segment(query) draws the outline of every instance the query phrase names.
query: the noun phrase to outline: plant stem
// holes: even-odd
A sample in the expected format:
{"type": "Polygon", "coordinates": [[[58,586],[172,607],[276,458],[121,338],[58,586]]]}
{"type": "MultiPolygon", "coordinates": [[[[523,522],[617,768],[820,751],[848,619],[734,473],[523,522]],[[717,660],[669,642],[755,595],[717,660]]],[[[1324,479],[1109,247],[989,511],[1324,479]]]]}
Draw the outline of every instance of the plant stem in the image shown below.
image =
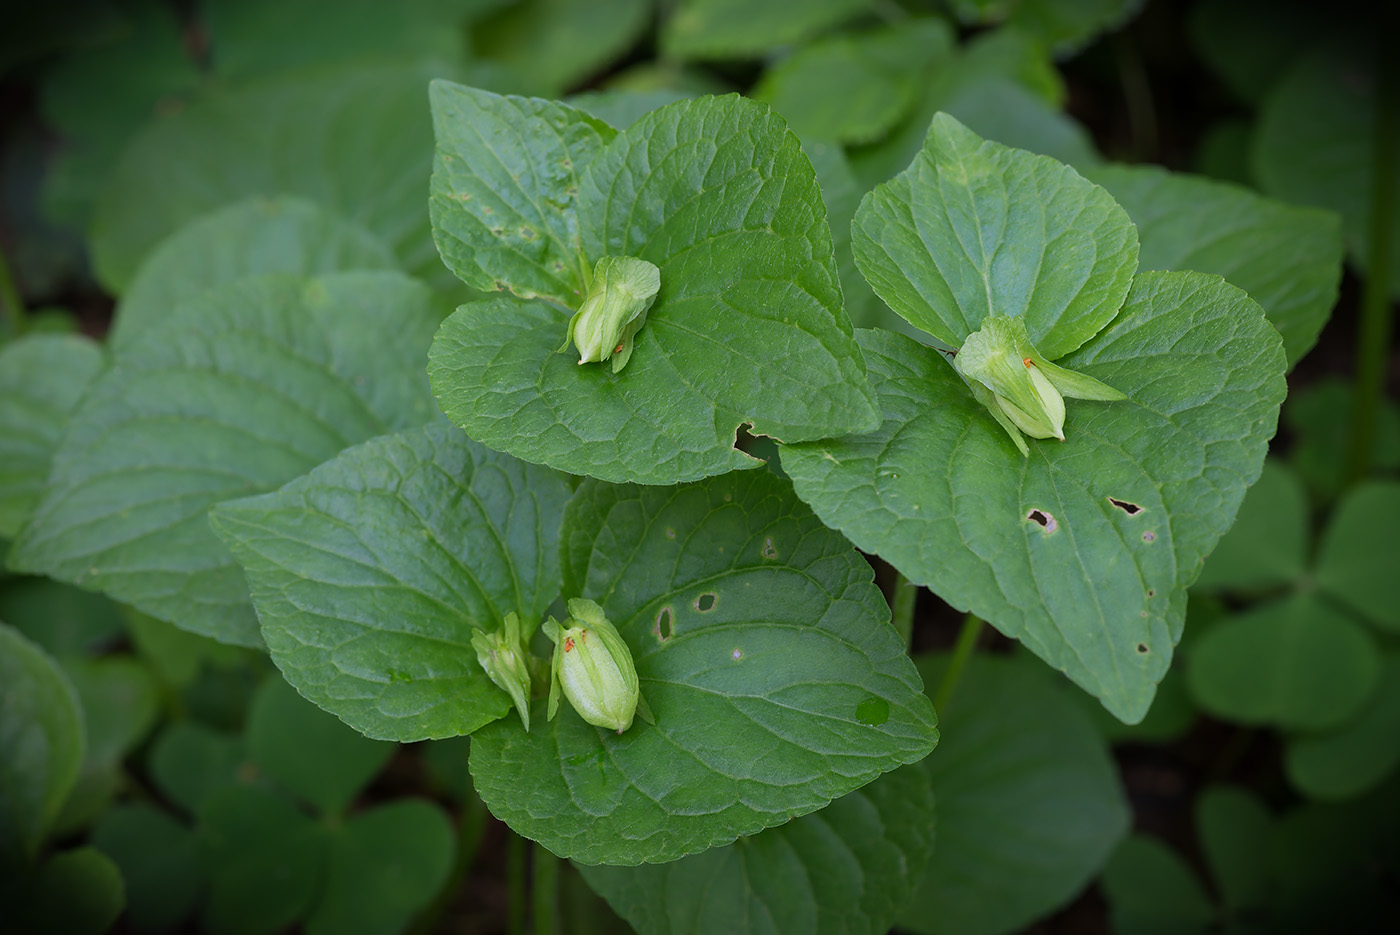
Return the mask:
{"type": "Polygon", "coordinates": [[[533,848],[533,935],[558,935],[558,909],[560,876],[558,857],[537,843],[533,848]]]}
{"type": "Polygon", "coordinates": [[[1148,161],[1154,158],[1157,151],[1158,140],[1156,111],[1146,70],[1136,44],[1127,33],[1119,33],[1113,39],[1113,46],[1128,115],[1133,151],[1133,161],[1148,161]]]}
{"type": "Polygon", "coordinates": [[[951,698],[967,662],[974,652],[982,628],[982,619],[972,614],[968,614],[963,623],[953,649],[949,663],[935,695],[934,702],[935,711],[942,712],[951,698]]]}
{"type": "Polygon", "coordinates": [[[911,644],[913,620],[919,586],[912,583],[901,573],[897,572],[893,590],[892,613],[892,623],[906,648],[911,644]]]}
{"type": "Polygon", "coordinates": [[[507,838],[506,870],[507,874],[508,928],[509,935],[525,935],[526,901],[526,867],[527,849],[525,839],[513,832],[509,832],[507,838]]]}
{"type": "Polygon", "coordinates": [[[12,335],[22,334],[27,328],[27,318],[24,306],[14,282],[8,262],[2,249],[0,252],[0,320],[9,319],[11,324],[10,330],[12,335]]]}
{"type": "Polygon", "coordinates": [[[1347,480],[1352,484],[1368,475],[1373,459],[1375,427],[1385,387],[1386,374],[1392,339],[1391,278],[1389,264],[1394,233],[1395,193],[1395,166],[1400,155],[1397,139],[1396,109],[1400,106],[1400,72],[1389,60],[1388,51],[1378,50],[1371,196],[1366,280],[1363,291],[1360,326],[1357,333],[1356,364],[1351,432],[1347,461],[1347,480]]]}

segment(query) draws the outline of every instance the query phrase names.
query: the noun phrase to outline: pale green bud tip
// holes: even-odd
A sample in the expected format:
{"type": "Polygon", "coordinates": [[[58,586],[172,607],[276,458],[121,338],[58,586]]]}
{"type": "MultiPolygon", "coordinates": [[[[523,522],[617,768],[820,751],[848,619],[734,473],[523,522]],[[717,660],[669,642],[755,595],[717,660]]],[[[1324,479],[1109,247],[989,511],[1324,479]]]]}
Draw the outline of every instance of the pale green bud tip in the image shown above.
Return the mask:
{"type": "Polygon", "coordinates": [[[579,364],[612,360],[612,372],[617,373],[625,366],[632,352],[635,336],[645,321],[645,316],[660,290],[660,273],[656,266],[638,257],[603,257],[596,264],[584,300],[571,320],[563,350],[572,340],[580,355],[579,364]]]}
{"type": "Polygon", "coordinates": [[[552,719],[556,711],[560,691],[586,723],[621,733],[629,728],[641,703],[644,720],[651,720],[641,699],[637,675],[630,651],[617,630],[607,619],[599,605],[589,600],[573,599],[568,602],[570,618],[563,627],[551,619],[545,623],[545,633],[556,643],[552,666],[548,717],[552,719]]]}
{"type": "Polygon", "coordinates": [[[531,680],[527,651],[524,645],[523,632],[517,615],[513,612],[506,616],[503,627],[490,634],[477,630],[472,633],[472,646],[476,651],[479,662],[493,683],[509,695],[528,733],[530,726],[529,700],[531,689],[531,680]]]}
{"type": "Polygon", "coordinates": [[[968,337],[953,359],[954,368],[967,380],[988,391],[973,393],[1009,433],[1024,455],[1029,451],[1017,431],[1031,437],[1064,439],[1065,396],[1101,400],[1123,399],[1123,394],[1094,379],[1059,366],[1045,359],[1029,340],[1024,320],[1016,316],[993,315],[985,319],[980,329],[968,337]]]}

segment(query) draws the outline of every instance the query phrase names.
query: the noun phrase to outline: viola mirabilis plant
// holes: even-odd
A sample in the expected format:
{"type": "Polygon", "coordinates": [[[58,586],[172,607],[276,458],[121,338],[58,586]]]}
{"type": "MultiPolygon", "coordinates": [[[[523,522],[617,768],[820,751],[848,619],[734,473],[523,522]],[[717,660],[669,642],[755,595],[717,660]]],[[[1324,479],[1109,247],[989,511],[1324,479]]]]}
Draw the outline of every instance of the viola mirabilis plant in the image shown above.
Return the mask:
{"type": "Polygon", "coordinates": [[[732,95],[682,101],[656,109],[622,131],[562,102],[506,96],[436,80],[431,91],[437,146],[430,204],[435,238],[445,263],[470,287],[506,294],[465,304],[444,323],[430,353],[429,374],[443,412],[475,440],[528,461],[613,482],[672,484],[762,464],[733,447],[739,427],[789,442],[871,430],[879,424],[874,396],[843,305],[824,203],[810,162],[780,117],[761,104],[732,95]],[[566,335],[580,356],[559,353],[566,335]]]}
{"type": "Polygon", "coordinates": [[[1073,679],[1125,722],[1144,716],[1183,629],[1187,590],[1259,472],[1284,394],[1286,362],[1278,334],[1253,299],[1217,276],[1183,272],[1137,272],[1138,240],[1130,218],[1108,193],[1052,159],[983,140],[948,115],[939,114],[909,169],[865,196],[852,225],[857,265],[879,296],[896,312],[930,336],[929,346],[887,331],[857,332],[881,404],[882,426],[873,433],[781,446],[782,461],[799,494],[825,522],[953,604],[985,619],[1073,679]]]}

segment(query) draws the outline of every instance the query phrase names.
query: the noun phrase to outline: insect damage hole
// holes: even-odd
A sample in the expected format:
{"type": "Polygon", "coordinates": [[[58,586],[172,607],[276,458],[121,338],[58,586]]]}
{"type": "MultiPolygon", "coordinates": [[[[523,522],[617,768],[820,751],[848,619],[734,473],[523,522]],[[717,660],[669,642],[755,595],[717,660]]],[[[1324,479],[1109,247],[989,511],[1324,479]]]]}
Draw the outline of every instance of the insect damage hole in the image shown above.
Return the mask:
{"type": "Polygon", "coordinates": [[[673,634],[673,614],[671,608],[668,606],[662,608],[658,614],[655,620],[653,631],[660,642],[664,642],[671,638],[673,634]]]}
{"type": "Polygon", "coordinates": [[[1136,646],[1136,653],[1143,655],[1149,654],[1150,650],[1147,644],[1139,642],[1136,646]]]}
{"type": "Polygon", "coordinates": [[[1053,515],[1045,511],[1038,509],[1031,509],[1026,516],[1027,520],[1035,523],[1043,528],[1046,534],[1053,533],[1058,528],[1058,524],[1053,515]]]}
{"type": "Polygon", "coordinates": [[[1126,513],[1127,515],[1132,516],[1142,512],[1142,508],[1137,504],[1112,497],[1107,497],[1110,504],[1126,513]]]}
{"type": "Polygon", "coordinates": [[[715,608],[717,597],[714,593],[705,593],[697,597],[693,604],[694,608],[700,612],[709,612],[715,608]]]}

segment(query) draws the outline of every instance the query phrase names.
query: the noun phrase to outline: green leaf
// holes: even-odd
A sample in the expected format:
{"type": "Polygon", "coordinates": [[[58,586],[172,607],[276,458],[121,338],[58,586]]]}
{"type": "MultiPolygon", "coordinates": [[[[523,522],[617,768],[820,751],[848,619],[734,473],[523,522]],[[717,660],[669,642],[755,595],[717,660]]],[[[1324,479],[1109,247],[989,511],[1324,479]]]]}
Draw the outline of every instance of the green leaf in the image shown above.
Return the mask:
{"type": "Polygon", "coordinates": [[[1266,806],[1251,793],[1242,789],[1224,786],[1213,786],[1202,791],[1196,802],[1196,826],[1202,850],[1215,879],[1226,910],[1240,917],[1261,910],[1265,905],[1269,882],[1266,862],[1260,858],[1267,853],[1273,829],[1273,818],[1266,806]]]}
{"type": "Polygon", "coordinates": [[[878,295],[896,312],[949,347],[956,347],[992,313],[1025,317],[1031,340],[1047,359],[1054,360],[1079,347],[1111,321],[1126,297],[1138,259],[1137,235],[1126,212],[1105,192],[1055,160],[980,139],[950,115],[935,115],[923,148],[906,171],[867,195],[853,221],[853,242],[857,264],[878,295]]]}
{"type": "Polygon", "coordinates": [[[394,754],[395,746],[367,739],[301,698],[283,679],[269,678],[259,687],[248,712],[246,740],[251,761],[268,777],[329,816],[341,814],[394,754]]]}
{"type": "Polygon", "coordinates": [[[290,682],[309,699],[372,738],[407,741],[467,734],[510,710],[510,698],[489,681],[469,640],[474,629],[495,630],[512,610],[533,626],[558,594],[558,528],[570,490],[562,477],[477,446],[453,427],[439,423],[359,445],[274,494],[224,505],[213,513],[212,523],[245,568],[272,655],[290,682]]]}
{"type": "Polygon", "coordinates": [[[1395,772],[1400,762],[1400,655],[1391,653],[1383,657],[1378,689],[1369,704],[1352,720],[1327,733],[1298,734],[1287,738],[1284,761],[1289,779],[1296,788],[1314,799],[1333,800],[1351,798],[1370,791],[1395,772]]]}
{"type": "Polygon", "coordinates": [[[782,45],[791,44],[850,19],[870,9],[872,0],[811,0],[795,5],[785,0],[680,0],[670,18],[664,23],[661,35],[662,54],[667,58],[696,59],[716,59],[754,57],[782,45]]]}
{"type": "Polygon", "coordinates": [[[244,661],[249,651],[181,630],[171,623],[134,611],[128,611],[125,616],[129,634],[135,649],[158,676],[160,681],[176,689],[190,688],[206,665],[228,667],[244,661]]]}
{"type": "Polygon", "coordinates": [[[1304,933],[1327,931],[1349,932],[1390,931],[1400,920],[1396,905],[1394,880],[1400,871],[1400,856],[1395,843],[1400,840],[1400,789],[1393,781],[1366,796],[1345,803],[1307,804],[1281,817],[1266,855],[1272,880],[1270,906],[1274,919],[1286,920],[1288,931],[1304,933]]]}
{"type": "Polygon", "coordinates": [[[61,833],[84,828],[110,805],[122,782],[121,761],[146,735],[154,725],[158,712],[156,685],[146,667],[130,655],[113,655],[97,659],[73,658],[64,661],[63,665],[77,692],[83,712],[87,749],[76,785],[66,800],[55,825],[55,830],[61,833]]]}
{"type": "Polygon", "coordinates": [[[0,619],[8,623],[51,655],[60,659],[99,653],[121,640],[123,629],[123,617],[118,605],[103,596],[84,591],[46,578],[8,577],[0,588],[0,619]]]}
{"type": "Polygon", "coordinates": [[[190,814],[197,814],[204,803],[214,792],[237,783],[245,761],[244,743],[241,737],[217,731],[194,722],[177,722],[165,729],[154,743],[149,760],[149,773],[168,801],[174,802],[190,814]]]}
{"type": "Polygon", "coordinates": [[[226,204],[254,196],[294,195],[314,201],[329,211],[375,232],[389,244],[406,270],[430,278],[441,271],[423,204],[423,190],[430,173],[431,127],[423,86],[444,69],[427,65],[366,65],[360,64],[289,75],[214,91],[178,113],[151,123],[134,138],[99,197],[93,221],[91,246],[98,276],[111,291],[123,293],[145,257],[167,236],[188,222],[226,204]]]}
{"type": "Polygon", "coordinates": [[[1244,724],[1268,725],[1305,730],[1322,730],[1338,726],[1361,711],[1376,689],[1381,672],[1381,655],[1368,632],[1330,604],[1306,593],[1252,609],[1214,628],[1193,645],[1189,660],[1188,683],[1198,705],[1216,716],[1244,724]]]}
{"type": "Polygon", "coordinates": [[[1144,0],[1023,0],[1007,3],[1002,0],[951,0],[951,9],[963,23],[981,25],[1006,24],[1018,31],[1033,36],[1054,50],[1058,56],[1065,57],[1077,51],[1099,33],[1118,27],[1135,15],[1144,0]]]}
{"type": "Polygon", "coordinates": [[[1124,935],[1205,935],[1213,930],[1215,910],[1201,884],[1183,858],[1156,838],[1136,834],[1123,841],[1102,876],[1101,885],[1108,903],[1113,930],[1124,935]]]}
{"type": "Polygon", "coordinates": [[[144,803],[118,805],[104,814],[93,831],[93,843],[117,864],[126,888],[126,916],[133,929],[140,931],[168,931],[174,929],[192,913],[203,885],[204,873],[194,832],[161,810],[144,803]]]}
{"type": "Polygon", "coordinates": [[[1395,572],[1400,560],[1397,532],[1400,528],[1400,483],[1376,481],[1354,487],[1338,505],[1321,543],[1316,574],[1317,586],[1331,597],[1377,626],[1393,632],[1400,632],[1400,581],[1395,572]]]}
{"type": "Polygon", "coordinates": [[[551,305],[500,298],[464,305],[445,323],[430,354],[429,373],[443,411],[482,444],[558,469],[617,482],[674,483],[758,464],[733,448],[735,433],[743,422],[756,434],[796,440],[873,427],[873,401],[842,304],[821,194],[798,141],[766,107],[735,97],[687,100],[653,111],[597,150],[605,136],[592,119],[554,103],[515,99],[437,82],[434,87],[440,132],[464,132],[463,116],[487,111],[472,127],[496,127],[508,110],[527,132],[492,130],[500,154],[481,141],[451,150],[449,167],[435,173],[434,220],[446,260],[472,285],[487,271],[521,296],[543,295],[571,308],[580,298],[586,257],[633,256],[660,267],[661,288],[625,370],[616,375],[559,353],[572,312],[551,305]],[[560,148],[559,137],[587,136],[589,146],[560,148]],[[531,254],[518,241],[525,229],[539,235],[531,254]],[[501,220],[500,236],[482,226],[481,217],[501,220]],[[588,148],[597,152],[585,167],[577,161],[588,148]],[[500,173],[521,174],[520,188],[500,173]]]}
{"type": "Polygon", "coordinates": [[[1272,0],[1236,0],[1230,3],[1204,3],[1193,5],[1187,17],[1187,27],[1195,51],[1239,101],[1257,105],[1299,55],[1304,54],[1318,34],[1319,23],[1309,7],[1278,4],[1272,0]]]}
{"type": "Polygon", "coordinates": [[[339,273],[312,280],[273,276],[228,283],[190,303],[176,320],[130,348],[95,384],[69,425],[39,507],[9,554],[11,566],[98,590],[188,630],[243,645],[258,645],[259,639],[243,576],[207,525],[207,510],[220,501],[276,488],[359,440],[430,419],[433,409],[421,376],[421,359],[437,320],[425,287],[396,273],[339,273]]]}
{"type": "Polygon", "coordinates": [[[913,107],[928,78],[928,70],[940,64],[951,52],[954,34],[943,20],[931,18],[918,18],[866,31],[849,31],[818,40],[802,48],[766,71],[750,95],[773,106],[802,139],[858,144],[882,138],[913,107]]]}
{"type": "Polygon", "coordinates": [[[535,706],[540,726],[526,734],[509,718],[474,734],[470,764],[478,792],[496,816],[556,853],[583,863],[632,864],[672,860],[814,811],[885,772],[924,757],[936,741],[935,717],[863,558],[792,497],[786,483],[764,472],[744,472],[676,488],[614,486],[585,480],[566,513],[563,536],[564,595],[597,601],[629,646],[656,725],[636,723],[622,736],[590,726],[566,709],[546,723],[542,701],[535,706]]]}
{"type": "Polygon", "coordinates": [[[859,334],[883,407],[884,425],[872,434],[782,447],[782,461],[802,499],[864,551],[876,553],[959,609],[968,609],[1025,645],[1095,696],[1119,719],[1132,724],[1144,715],[1181,633],[1187,588],[1259,470],[1284,392],[1282,347],[1256,304],[1217,277],[1185,273],[1140,274],[1118,319],[1082,349],[1059,362],[1127,393],[1128,400],[1102,403],[1071,399],[1065,426],[1067,441],[1031,440],[1031,457],[1025,459],[938,352],[900,336],[864,331],[859,334]]]}
{"type": "Polygon", "coordinates": [[[307,65],[354,61],[366,58],[393,59],[423,58],[460,59],[465,53],[463,21],[475,3],[471,0],[402,0],[390,6],[374,0],[304,0],[292,5],[269,0],[205,0],[199,11],[214,51],[211,57],[214,72],[226,79],[247,78],[307,65]]]}
{"type": "Polygon", "coordinates": [[[555,95],[601,73],[637,43],[651,23],[653,4],[643,0],[593,0],[583,5],[572,0],[523,0],[506,5],[498,12],[471,25],[472,46],[479,57],[510,69],[513,88],[540,94],[555,95]]]}
{"type": "Polygon", "coordinates": [[[429,202],[436,244],[444,262],[464,283],[484,291],[506,289],[524,298],[543,297],[573,308],[582,300],[593,265],[583,256],[577,211],[582,170],[617,133],[612,128],[585,113],[558,102],[499,95],[438,80],[432,83],[430,93],[437,145],[429,202]]]}
{"type": "Polygon", "coordinates": [[[1236,521],[1211,554],[1195,584],[1195,588],[1249,591],[1287,586],[1302,576],[1307,569],[1309,544],[1309,506],[1306,492],[1299,477],[1280,460],[1267,460],[1257,481],[1241,504],[1236,521]]]}
{"type": "Polygon", "coordinates": [[[247,276],[278,273],[308,276],[351,269],[398,269],[392,251],[362,226],[335,215],[303,198],[259,196],[232,204],[190,221],[159,243],[140,266],[120,302],[110,341],[118,350],[132,346],[133,339],[152,327],[164,325],[183,304],[217,285],[247,276]]]}
{"type": "Polygon", "coordinates": [[[915,765],[890,772],[822,809],[729,845],[663,864],[643,864],[635,867],[577,866],[591,888],[601,895],[643,935],[690,935],[798,932],[878,935],[887,931],[933,851],[935,819],[934,799],[927,772],[915,765]]]}
{"type": "Polygon", "coordinates": [[[1332,213],[1280,203],[1231,184],[1168,172],[1156,167],[1108,166],[1091,170],[1088,177],[1107,189],[1137,224],[1141,250],[1138,264],[1142,269],[1189,270],[1218,274],[1250,294],[1282,335],[1290,366],[1312,349],[1336,302],[1343,254],[1339,219],[1332,213]]]}
{"type": "Polygon", "coordinates": [[[98,935],[109,930],[121,912],[125,902],[123,878],[111,859],[93,847],[81,847],[54,855],[27,879],[0,881],[0,898],[4,899],[7,923],[13,925],[16,932],[62,933],[66,935],[98,935]],[[6,893],[11,884],[15,891],[6,893]]]}
{"type": "Polygon", "coordinates": [[[0,869],[24,863],[34,857],[39,844],[77,778],[85,748],[82,714],[75,690],[60,668],[39,648],[10,627],[0,623],[0,869]]]}
{"type": "MultiPolygon", "coordinates": [[[[124,145],[154,114],[178,108],[198,89],[202,77],[183,44],[178,12],[159,2],[138,2],[112,8],[124,21],[101,43],[84,42],[42,72],[38,99],[47,122],[58,132],[63,144],[54,151],[42,181],[41,201],[46,215],[78,230],[85,230],[102,184],[121,154],[124,145]]],[[[26,32],[19,24],[11,23],[16,32],[26,32]]]]}
{"type": "MultiPolygon", "coordinates": [[[[1337,48],[1325,48],[1298,57],[1262,104],[1254,137],[1253,158],[1254,173],[1265,193],[1289,201],[1331,209],[1339,213],[1351,260],[1364,272],[1370,260],[1373,193],[1379,185],[1375,168],[1378,72],[1367,43],[1348,42],[1337,48]]],[[[1390,269],[1400,268],[1400,237],[1391,237],[1387,262],[1390,269]]],[[[1400,159],[1390,167],[1392,192],[1400,185],[1400,159]]],[[[1391,276],[1390,294],[1400,298],[1400,277],[1391,276]]],[[[1389,225],[1393,231],[1400,216],[1392,204],[1389,225]]],[[[1400,120],[1399,111],[1389,116],[1390,121],[1400,120]]]]}
{"type": "Polygon", "coordinates": [[[232,786],[208,797],[201,809],[198,831],[209,870],[209,884],[203,908],[203,929],[214,935],[271,935],[307,914],[323,884],[326,860],[325,831],[285,799],[251,786],[232,786]]]}
{"type": "MultiPolygon", "coordinates": [[[[1042,667],[1028,661],[974,655],[959,678],[955,692],[940,714],[948,729],[938,748],[921,764],[931,777],[939,811],[937,847],[913,897],[898,914],[899,928],[916,933],[970,935],[1016,931],[1067,903],[1092,879],[1127,830],[1130,812],[1107,746],[1087,716],[1042,667]]],[[[946,671],[947,656],[919,658],[920,671],[929,687],[938,685],[946,671]]]]}
{"type": "Polygon", "coordinates": [[[404,930],[411,917],[431,900],[445,881],[452,864],[455,846],[452,826],[440,808],[423,800],[400,799],[359,815],[329,833],[325,886],[305,924],[308,935],[396,935],[404,930]]]}
{"type": "Polygon", "coordinates": [[[48,475],[52,456],[86,388],[104,367],[103,354],[99,346],[87,338],[74,335],[39,334],[22,337],[0,347],[0,539],[15,537],[33,510],[48,475]]]}
{"type": "Polygon", "coordinates": [[[1052,158],[1085,171],[1103,161],[1088,130],[1074,119],[1045,100],[1044,94],[1011,77],[989,75],[979,80],[955,81],[953,89],[947,92],[939,108],[959,120],[983,138],[1052,158]]]}
{"type": "MultiPolygon", "coordinates": [[[[1294,442],[1289,451],[1289,462],[1304,480],[1316,499],[1326,503],[1341,495],[1349,485],[1346,459],[1337,455],[1349,445],[1354,388],[1350,379],[1338,377],[1323,377],[1291,391],[1282,413],[1283,421],[1294,437],[1294,442]]],[[[1381,398],[1376,416],[1370,470],[1376,474],[1400,468],[1400,407],[1388,398],[1381,398]]]]}

